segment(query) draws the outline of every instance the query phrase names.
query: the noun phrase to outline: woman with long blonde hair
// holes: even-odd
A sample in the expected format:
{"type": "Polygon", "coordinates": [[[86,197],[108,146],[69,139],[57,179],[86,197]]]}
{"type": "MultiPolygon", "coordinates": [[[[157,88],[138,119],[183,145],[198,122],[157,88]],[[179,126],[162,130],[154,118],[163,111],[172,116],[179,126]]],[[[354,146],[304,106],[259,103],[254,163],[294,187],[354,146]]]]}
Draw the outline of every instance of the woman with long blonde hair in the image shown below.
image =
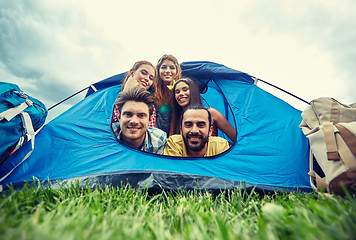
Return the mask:
{"type": "MultiPolygon", "coordinates": [[[[133,66],[127,73],[125,77],[122,81],[121,89],[120,92],[125,91],[133,87],[138,86],[142,87],[152,93],[153,93],[153,84],[156,80],[157,76],[156,69],[149,61],[141,60],[143,61],[137,61],[133,66]]],[[[112,122],[118,122],[118,111],[117,106],[115,103],[113,113],[112,122]]],[[[149,127],[155,127],[155,108],[150,121],[149,127]]]]}
{"type": "Polygon", "coordinates": [[[125,77],[122,81],[121,91],[123,91],[136,86],[140,86],[146,89],[147,90],[151,90],[157,74],[156,73],[156,68],[148,61],[143,60],[135,62],[134,66],[128,71],[125,77]]]}

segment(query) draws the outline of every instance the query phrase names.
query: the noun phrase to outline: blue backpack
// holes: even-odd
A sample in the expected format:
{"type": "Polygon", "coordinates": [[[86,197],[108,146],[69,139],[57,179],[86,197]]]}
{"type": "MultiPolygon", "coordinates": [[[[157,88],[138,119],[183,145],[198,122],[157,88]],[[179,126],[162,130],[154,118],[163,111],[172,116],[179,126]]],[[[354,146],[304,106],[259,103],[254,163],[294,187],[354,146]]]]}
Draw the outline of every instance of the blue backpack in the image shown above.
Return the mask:
{"type": "MultiPolygon", "coordinates": [[[[38,100],[25,94],[17,85],[9,83],[0,82],[0,165],[6,160],[9,155],[17,149],[24,143],[31,139],[32,143],[32,149],[34,146],[34,141],[35,131],[39,129],[44,123],[48,113],[44,104],[38,100]]],[[[31,151],[26,158],[31,154],[31,151]]]]}

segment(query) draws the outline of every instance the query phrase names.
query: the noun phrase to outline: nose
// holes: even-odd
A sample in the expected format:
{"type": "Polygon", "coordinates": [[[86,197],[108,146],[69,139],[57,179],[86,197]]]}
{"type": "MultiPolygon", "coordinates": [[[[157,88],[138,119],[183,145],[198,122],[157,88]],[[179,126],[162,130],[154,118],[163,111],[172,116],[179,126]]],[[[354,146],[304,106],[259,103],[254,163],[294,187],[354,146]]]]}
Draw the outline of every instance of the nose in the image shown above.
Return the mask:
{"type": "Polygon", "coordinates": [[[191,129],[191,133],[198,133],[199,131],[199,129],[196,124],[194,124],[191,129]]]}
{"type": "Polygon", "coordinates": [[[138,124],[138,117],[136,116],[132,116],[129,122],[131,125],[134,125],[138,124]]]}

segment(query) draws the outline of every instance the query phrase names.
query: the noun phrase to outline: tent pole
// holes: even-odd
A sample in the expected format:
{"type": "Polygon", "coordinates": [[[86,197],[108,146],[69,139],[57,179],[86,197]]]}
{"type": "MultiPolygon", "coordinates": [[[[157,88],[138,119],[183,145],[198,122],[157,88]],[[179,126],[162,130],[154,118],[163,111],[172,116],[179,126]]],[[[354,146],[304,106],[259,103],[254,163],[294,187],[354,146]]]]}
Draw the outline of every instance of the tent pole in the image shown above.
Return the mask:
{"type": "Polygon", "coordinates": [[[257,82],[260,81],[275,88],[288,94],[296,98],[309,105],[310,105],[310,102],[307,101],[287,91],[274,85],[263,80],[258,78],[255,78],[255,85],[257,85],[257,82]]]}
{"type": "Polygon", "coordinates": [[[48,107],[48,111],[59,105],[64,102],[80,93],[88,89],[90,87],[87,87],[70,96],[57,103],[49,108],[48,107]]]}

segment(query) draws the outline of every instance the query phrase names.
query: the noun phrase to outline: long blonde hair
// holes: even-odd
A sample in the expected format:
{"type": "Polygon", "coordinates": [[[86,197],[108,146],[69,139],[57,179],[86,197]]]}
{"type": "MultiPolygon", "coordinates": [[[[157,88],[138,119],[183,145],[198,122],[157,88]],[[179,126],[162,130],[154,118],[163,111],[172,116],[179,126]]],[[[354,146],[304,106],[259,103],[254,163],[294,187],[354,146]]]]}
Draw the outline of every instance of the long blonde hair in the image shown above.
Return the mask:
{"type": "MultiPolygon", "coordinates": [[[[153,64],[148,61],[142,60],[135,62],[135,63],[132,68],[128,71],[125,77],[122,81],[121,92],[124,89],[127,82],[130,76],[130,71],[133,70],[134,72],[139,69],[141,65],[147,65],[151,66],[154,70],[155,72],[155,76],[153,82],[154,83],[158,81],[155,81],[157,76],[157,72],[155,66],[154,68],[153,64]]],[[[153,86],[154,85],[150,86],[153,87],[153,86]]]]}
{"type": "Polygon", "coordinates": [[[160,107],[165,103],[172,107],[173,101],[173,97],[172,90],[168,89],[161,78],[160,79],[159,72],[160,68],[163,63],[164,60],[168,60],[173,62],[177,70],[177,74],[172,78],[171,86],[173,84],[173,80],[176,81],[182,77],[182,71],[180,65],[178,61],[174,56],[169,54],[164,54],[159,60],[156,67],[158,77],[157,78],[157,82],[156,80],[153,84],[154,88],[154,93],[155,103],[160,107]]]}

